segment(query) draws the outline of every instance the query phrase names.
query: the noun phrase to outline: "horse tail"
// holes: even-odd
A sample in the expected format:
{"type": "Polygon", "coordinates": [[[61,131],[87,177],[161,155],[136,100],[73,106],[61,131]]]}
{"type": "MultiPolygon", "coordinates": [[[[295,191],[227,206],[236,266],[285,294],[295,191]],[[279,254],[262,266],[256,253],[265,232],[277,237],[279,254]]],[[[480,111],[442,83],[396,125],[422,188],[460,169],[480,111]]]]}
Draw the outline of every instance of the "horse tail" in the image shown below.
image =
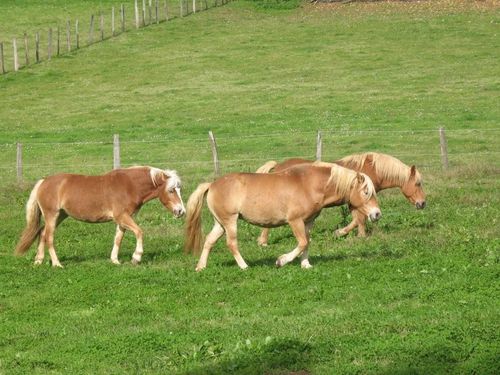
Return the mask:
{"type": "Polygon", "coordinates": [[[40,179],[35,185],[33,189],[30,194],[30,196],[26,205],[26,226],[22,233],[15,250],[15,255],[21,255],[25,254],[34,241],[38,238],[43,227],[41,224],[41,211],[37,200],[37,196],[39,188],[41,184],[44,180],[40,179]]]}
{"type": "Polygon", "coordinates": [[[201,183],[196,189],[189,198],[187,203],[186,224],[185,234],[186,240],[184,248],[186,253],[193,252],[197,252],[201,251],[202,244],[202,240],[201,215],[204,197],[211,185],[211,183],[201,183]]]}
{"type": "Polygon", "coordinates": [[[269,173],[271,169],[272,169],[278,164],[276,161],[272,160],[267,162],[256,170],[256,173],[269,173]]]}

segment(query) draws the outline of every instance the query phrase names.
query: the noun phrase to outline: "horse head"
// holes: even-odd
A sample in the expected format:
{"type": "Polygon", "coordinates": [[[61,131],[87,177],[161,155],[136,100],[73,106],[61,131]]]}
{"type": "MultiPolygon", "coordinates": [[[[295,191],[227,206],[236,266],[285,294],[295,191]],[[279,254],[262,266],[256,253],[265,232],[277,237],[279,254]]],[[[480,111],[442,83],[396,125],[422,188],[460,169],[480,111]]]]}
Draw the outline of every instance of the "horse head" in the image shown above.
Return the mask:
{"type": "Polygon", "coordinates": [[[422,183],[422,178],[420,174],[414,165],[410,167],[409,177],[405,183],[401,188],[402,192],[409,201],[414,204],[417,209],[421,209],[425,208],[426,204],[426,196],[423,190],[422,183]]]}
{"type": "Polygon", "coordinates": [[[379,207],[374,186],[372,181],[366,174],[358,172],[355,179],[354,179],[350,193],[349,203],[351,207],[359,211],[369,218],[370,221],[378,221],[381,217],[381,211],[379,207]]]}
{"type": "MultiPolygon", "coordinates": [[[[172,212],[174,216],[178,218],[184,215],[186,211],[182,200],[181,193],[181,181],[176,172],[172,170],[166,170],[161,172],[160,178],[158,182],[159,190],[158,197],[160,201],[166,208],[172,212]]],[[[157,179],[153,179],[153,181],[157,181],[157,179]]]]}

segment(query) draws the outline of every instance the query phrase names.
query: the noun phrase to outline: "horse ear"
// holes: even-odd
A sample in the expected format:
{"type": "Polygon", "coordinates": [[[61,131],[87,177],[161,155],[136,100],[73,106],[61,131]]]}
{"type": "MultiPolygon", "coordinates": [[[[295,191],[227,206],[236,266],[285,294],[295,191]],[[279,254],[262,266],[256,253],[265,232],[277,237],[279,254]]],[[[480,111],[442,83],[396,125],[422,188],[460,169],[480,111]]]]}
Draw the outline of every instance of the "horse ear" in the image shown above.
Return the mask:
{"type": "Polygon", "coordinates": [[[416,169],[415,165],[412,165],[410,169],[410,177],[414,177],[416,174],[416,169]]]}
{"type": "Polygon", "coordinates": [[[358,172],[356,178],[357,178],[357,182],[360,184],[364,183],[365,179],[364,175],[358,172]]]}

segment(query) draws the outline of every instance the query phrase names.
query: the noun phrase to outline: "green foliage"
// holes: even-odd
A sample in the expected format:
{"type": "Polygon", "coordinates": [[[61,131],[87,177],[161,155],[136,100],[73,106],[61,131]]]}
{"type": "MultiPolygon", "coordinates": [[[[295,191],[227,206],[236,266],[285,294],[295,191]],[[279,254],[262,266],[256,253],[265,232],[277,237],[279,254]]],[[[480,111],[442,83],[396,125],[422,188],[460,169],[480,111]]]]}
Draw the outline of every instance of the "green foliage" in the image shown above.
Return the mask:
{"type": "Polygon", "coordinates": [[[263,9],[282,10],[289,10],[294,9],[300,6],[303,0],[247,0],[255,4],[257,8],[263,9]]]}

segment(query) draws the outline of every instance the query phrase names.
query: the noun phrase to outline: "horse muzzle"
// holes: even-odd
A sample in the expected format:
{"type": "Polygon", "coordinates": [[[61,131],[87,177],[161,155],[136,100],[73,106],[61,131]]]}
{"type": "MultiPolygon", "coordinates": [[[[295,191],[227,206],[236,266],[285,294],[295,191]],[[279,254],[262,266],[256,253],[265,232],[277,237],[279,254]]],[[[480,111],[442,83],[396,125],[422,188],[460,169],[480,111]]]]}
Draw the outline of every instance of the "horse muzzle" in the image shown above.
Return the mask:
{"type": "Polygon", "coordinates": [[[183,216],[186,212],[183,206],[178,206],[173,209],[173,213],[176,218],[179,218],[183,216]]]}
{"type": "Polygon", "coordinates": [[[379,208],[375,208],[371,210],[368,216],[371,222],[377,221],[381,218],[382,214],[379,208]]]}
{"type": "Polygon", "coordinates": [[[426,201],[417,201],[415,204],[416,209],[424,209],[426,206],[426,201]]]}

